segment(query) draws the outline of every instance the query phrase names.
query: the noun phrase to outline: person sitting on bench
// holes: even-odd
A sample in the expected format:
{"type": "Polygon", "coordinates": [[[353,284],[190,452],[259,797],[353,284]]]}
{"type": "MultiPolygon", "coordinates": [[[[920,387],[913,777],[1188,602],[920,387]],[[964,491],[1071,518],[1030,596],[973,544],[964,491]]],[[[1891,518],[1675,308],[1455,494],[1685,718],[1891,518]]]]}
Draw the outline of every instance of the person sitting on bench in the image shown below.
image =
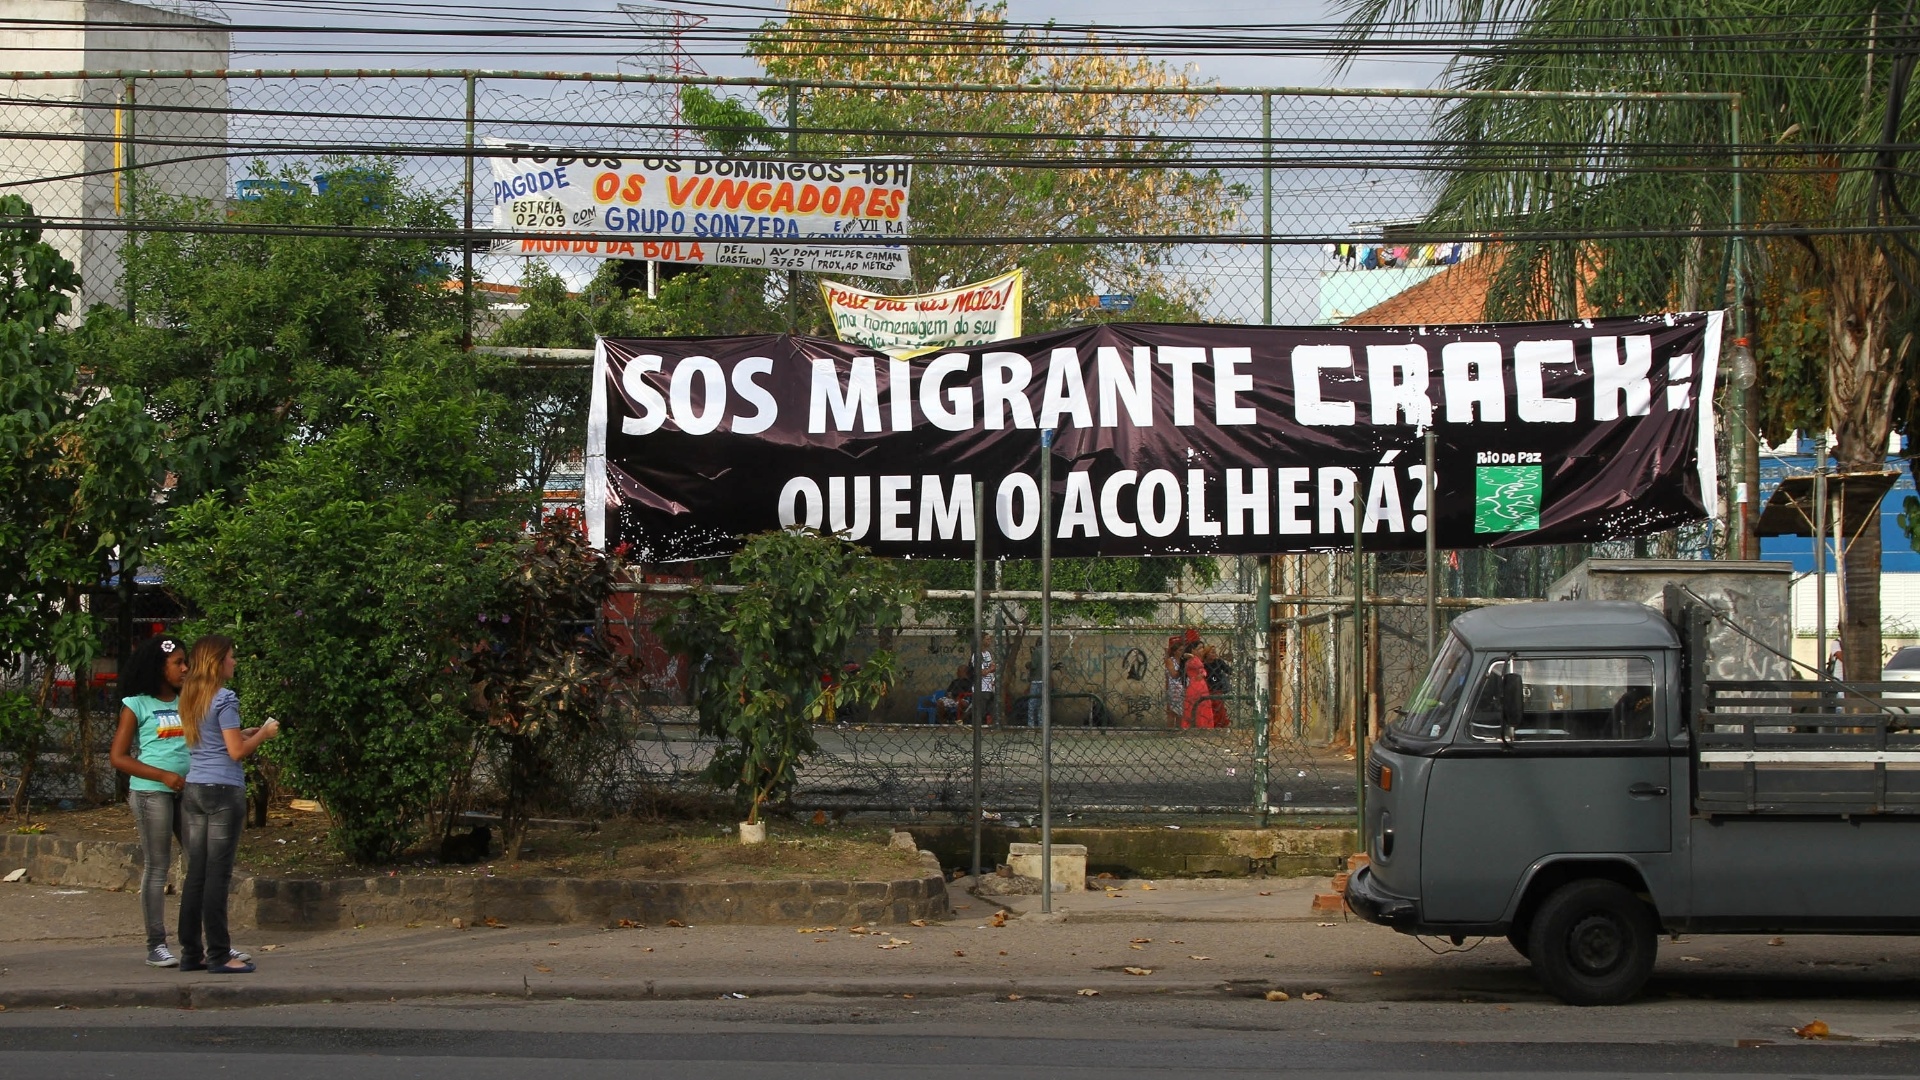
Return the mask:
{"type": "Polygon", "coordinates": [[[965,717],[965,709],[970,702],[973,690],[973,679],[970,665],[961,665],[956,671],[956,677],[934,698],[936,723],[961,723],[965,717]]]}

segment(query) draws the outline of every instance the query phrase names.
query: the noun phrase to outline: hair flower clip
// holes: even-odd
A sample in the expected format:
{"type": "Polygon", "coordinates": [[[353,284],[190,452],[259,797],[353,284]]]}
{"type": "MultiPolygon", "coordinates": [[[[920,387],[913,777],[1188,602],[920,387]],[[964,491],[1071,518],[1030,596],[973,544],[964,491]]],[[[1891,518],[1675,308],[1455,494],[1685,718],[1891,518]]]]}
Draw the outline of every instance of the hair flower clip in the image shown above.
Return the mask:
{"type": "Polygon", "coordinates": [[[160,644],[160,650],[164,653],[170,654],[176,650],[177,644],[170,640],[163,640],[160,644]]]}

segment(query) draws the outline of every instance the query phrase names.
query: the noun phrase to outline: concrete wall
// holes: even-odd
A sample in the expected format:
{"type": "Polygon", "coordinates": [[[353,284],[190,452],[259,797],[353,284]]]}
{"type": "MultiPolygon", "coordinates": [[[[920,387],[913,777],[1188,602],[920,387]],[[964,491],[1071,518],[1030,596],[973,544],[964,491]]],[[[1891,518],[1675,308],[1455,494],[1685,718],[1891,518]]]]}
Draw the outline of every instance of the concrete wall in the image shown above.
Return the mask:
{"type": "MultiPolygon", "coordinates": [[[[130,162],[142,165],[143,183],[158,191],[201,199],[220,199],[227,193],[228,165],[222,153],[226,144],[228,94],[224,77],[187,80],[141,80],[133,90],[140,112],[132,117],[125,108],[127,84],[117,79],[6,79],[0,85],[5,97],[33,103],[0,105],[0,132],[38,137],[0,139],[0,180],[46,179],[6,190],[27,198],[46,217],[103,221],[124,217],[131,204],[129,184],[115,169],[130,162]]],[[[230,34],[222,25],[119,0],[8,0],[3,10],[13,18],[75,25],[0,29],[0,44],[14,71],[224,70],[229,62],[230,34]],[[79,24],[133,23],[141,28],[121,30],[79,24]]],[[[84,277],[78,311],[97,303],[120,304],[120,232],[49,229],[47,239],[73,260],[84,277]]]]}
{"type": "Polygon", "coordinates": [[[1792,630],[1790,588],[1793,575],[1791,563],[1718,560],[1607,560],[1589,559],[1548,587],[1548,600],[1619,600],[1635,602],[1660,610],[1666,585],[1680,583],[1727,618],[1714,620],[1709,638],[1709,679],[1791,679],[1792,630]]]}
{"type": "MultiPolygon", "coordinates": [[[[1165,727],[1165,679],[1162,661],[1167,634],[1159,631],[1056,629],[1053,646],[1056,695],[1096,693],[1120,722],[1128,726],[1165,727]]],[[[949,632],[897,636],[894,646],[901,676],[897,690],[875,710],[876,718],[895,723],[916,723],[915,705],[920,697],[943,690],[967,661],[967,642],[949,632]]],[[[1038,644],[1038,630],[1028,633],[1015,653],[1004,647],[994,650],[1000,681],[1013,699],[1027,695],[1038,644]]],[[[1090,703],[1080,698],[1056,698],[1056,722],[1078,724],[1087,718],[1090,703]]],[[[1216,644],[1223,649],[1230,643],[1223,638],[1216,644]]]]}

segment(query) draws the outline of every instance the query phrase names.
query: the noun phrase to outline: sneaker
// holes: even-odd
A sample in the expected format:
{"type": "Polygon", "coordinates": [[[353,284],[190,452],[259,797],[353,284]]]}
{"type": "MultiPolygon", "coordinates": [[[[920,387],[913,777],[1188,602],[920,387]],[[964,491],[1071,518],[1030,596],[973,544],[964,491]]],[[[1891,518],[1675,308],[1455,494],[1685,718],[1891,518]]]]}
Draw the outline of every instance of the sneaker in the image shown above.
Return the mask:
{"type": "Polygon", "coordinates": [[[149,967],[162,968],[177,967],[180,963],[179,959],[171,953],[166,944],[161,944],[151,948],[145,962],[149,967]]]}

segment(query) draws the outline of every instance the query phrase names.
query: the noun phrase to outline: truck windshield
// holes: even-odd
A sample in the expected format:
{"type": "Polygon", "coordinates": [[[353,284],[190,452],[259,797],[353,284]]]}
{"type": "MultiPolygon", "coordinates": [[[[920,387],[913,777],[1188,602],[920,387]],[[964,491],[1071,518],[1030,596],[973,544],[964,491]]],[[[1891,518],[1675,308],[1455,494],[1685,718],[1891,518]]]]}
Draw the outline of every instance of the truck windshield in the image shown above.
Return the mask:
{"type": "Polygon", "coordinates": [[[1402,715],[1389,725],[1397,733],[1414,738],[1431,739],[1440,737],[1454,713],[1471,675],[1471,652],[1459,638],[1449,635],[1436,658],[1426,678],[1411,694],[1402,715]]]}

